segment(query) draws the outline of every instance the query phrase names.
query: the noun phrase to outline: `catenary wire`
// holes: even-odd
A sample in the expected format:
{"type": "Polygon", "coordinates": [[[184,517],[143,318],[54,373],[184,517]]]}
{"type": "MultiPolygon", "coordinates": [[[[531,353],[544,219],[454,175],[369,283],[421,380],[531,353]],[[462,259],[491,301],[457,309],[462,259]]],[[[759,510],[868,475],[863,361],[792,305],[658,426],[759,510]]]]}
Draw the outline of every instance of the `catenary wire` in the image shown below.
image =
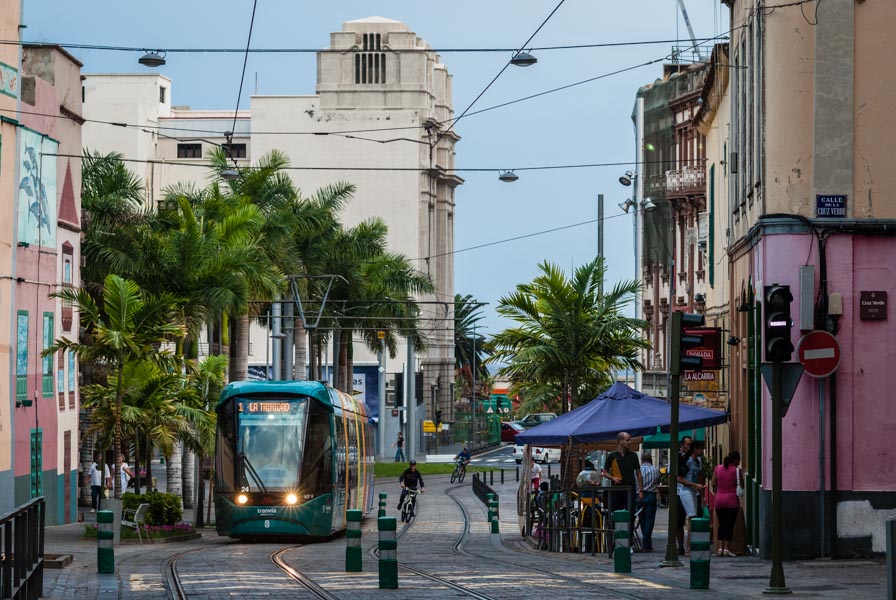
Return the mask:
{"type": "Polygon", "coordinates": [[[516,51],[513,57],[507,61],[501,69],[485,87],[464,110],[457,118],[453,119],[448,128],[438,136],[431,146],[436,147],[441,139],[451,131],[454,127],[467,113],[497,80],[512,63],[513,58],[517,57],[551,18],[566,0],[560,0],[560,1],[521,47],[521,49],[516,51]]]}

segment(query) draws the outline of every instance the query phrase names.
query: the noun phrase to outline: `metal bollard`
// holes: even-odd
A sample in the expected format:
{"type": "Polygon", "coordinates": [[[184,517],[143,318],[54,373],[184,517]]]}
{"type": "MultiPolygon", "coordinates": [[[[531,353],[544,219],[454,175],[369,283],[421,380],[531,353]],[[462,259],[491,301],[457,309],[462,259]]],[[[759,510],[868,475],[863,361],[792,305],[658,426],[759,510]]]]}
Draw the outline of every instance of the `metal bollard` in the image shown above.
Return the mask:
{"type": "Polygon", "coordinates": [[[359,509],[351,509],[346,511],[347,526],[346,533],[346,541],[345,570],[348,572],[362,572],[362,566],[361,531],[362,511],[359,509]]]}
{"type": "Polygon", "coordinates": [[[489,510],[491,526],[491,534],[500,533],[500,524],[498,510],[498,501],[492,499],[489,504],[489,510]]]}
{"type": "Polygon", "coordinates": [[[710,563],[710,520],[706,518],[692,518],[691,522],[690,539],[690,589],[709,589],[710,563]]]}
{"type": "Polygon", "coordinates": [[[519,467],[516,467],[515,472],[516,470],[516,479],[515,479],[518,484],[519,480],[520,471],[519,467]]]}
{"type": "Polygon", "coordinates": [[[113,531],[113,512],[109,510],[99,510],[96,514],[96,519],[98,527],[97,534],[97,545],[98,573],[110,573],[114,574],[115,570],[114,550],[113,543],[114,536],[113,531]]]}
{"type": "Polygon", "coordinates": [[[548,479],[551,479],[551,466],[552,465],[548,464],[547,472],[548,474],[548,479]]]}
{"type": "Polygon", "coordinates": [[[378,517],[382,517],[386,516],[387,494],[385,493],[380,493],[379,498],[378,517]]]}
{"type": "Polygon", "coordinates": [[[887,560],[887,578],[888,600],[896,600],[896,519],[891,519],[886,522],[886,538],[887,560]]]}
{"type": "Polygon", "coordinates": [[[630,513],[626,510],[617,510],[612,513],[612,517],[614,522],[614,572],[619,573],[631,573],[631,549],[630,513]]]}
{"type": "Polygon", "coordinates": [[[503,486],[505,482],[505,470],[502,468],[500,472],[500,481],[503,486]]]}
{"type": "Polygon", "coordinates": [[[379,537],[378,543],[379,557],[379,589],[398,589],[397,539],[396,534],[397,525],[395,517],[379,517],[377,522],[379,537]]]}
{"type": "Polygon", "coordinates": [[[489,470],[490,484],[492,487],[494,484],[494,472],[492,469],[490,472],[489,470]]]}

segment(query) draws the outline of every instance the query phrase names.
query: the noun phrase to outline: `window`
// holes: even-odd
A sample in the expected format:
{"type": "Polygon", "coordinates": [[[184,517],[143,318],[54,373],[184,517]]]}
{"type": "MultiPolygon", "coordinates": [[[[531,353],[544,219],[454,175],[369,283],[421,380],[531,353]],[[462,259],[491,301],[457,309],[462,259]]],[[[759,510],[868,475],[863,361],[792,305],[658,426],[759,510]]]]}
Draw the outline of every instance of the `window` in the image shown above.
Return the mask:
{"type": "Polygon", "coordinates": [[[231,158],[247,158],[247,148],[245,143],[236,143],[234,144],[223,144],[222,148],[226,155],[231,158]]]}
{"type": "Polygon", "coordinates": [[[75,386],[77,374],[75,356],[73,352],[68,352],[68,386],[69,408],[75,408],[75,386]]]}
{"type": "MultiPolygon", "coordinates": [[[[52,396],[54,392],[53,379],[53,356],[49,355],[42,358],[42,392],[44,397],[48,397],[52,396]]],[[[53,345],[54,341],[54,317],[53,313],[45,312],[43,315],[43,344],[42,349],[45,350],[53,345]]]]}
{"type": "Polygon", "coordinates": [[[17,317],[17,338],[16,361],[16,396],[17,400],[28,401],[27,379],[28,371],[28,347],[29,325],[29,315],[27,311],[19,311],[17,317]]]}
{"type": "Polygon", "coordinates": [[[167,88],[160,86],[159,91],[159,102],[164,104],[166,101],[166,96],[167,88]]]}
{"type": "Polygon", "coordinates": [[[56,391],[58,399],[58,405],[60,410],[65,409],[65,376],[64,369],[65,365],[64,356],[64,352],[60,351],[58,355],[56,391]]]}
{"type": "Polygon", "coordinates": [[[355,54],[355,83],[364,84],[375,84],[386,83],[386,54],[379,52],[382,48],[381,34],[362,34],[362,52],[355,54]]]}
{"type": "Polygon", "coordinates": [[[177,145],[177,158],[202,158],[202,143],[181,143],[177,145]]]}

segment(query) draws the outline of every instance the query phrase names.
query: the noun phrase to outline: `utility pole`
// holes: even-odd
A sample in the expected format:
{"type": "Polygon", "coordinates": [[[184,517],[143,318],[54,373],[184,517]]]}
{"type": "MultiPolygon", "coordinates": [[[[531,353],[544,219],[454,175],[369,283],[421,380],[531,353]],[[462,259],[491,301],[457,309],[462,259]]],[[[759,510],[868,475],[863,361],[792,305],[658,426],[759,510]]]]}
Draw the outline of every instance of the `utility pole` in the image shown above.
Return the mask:
{"type": "Polygon", "coordinates": [[[385,458],[385,453],[386,443],[385,439],[386,423],[385,417],[386,407],[386,364],[385,331],[378,331],[377,336],[380,342],[378,373],[379,377],[378,382],[378,415],[377,456],[380,458],[385,458]]]}
{"type": "Polygon", "coordinates": [[[407,461],[415,460],[417,437],[416,406],[415,367],[414,336],[410,333],[407,338],[407,383],[405,391],[405,408],[407,412],[407,419],[408,423],[407,434],[407,461]]]}

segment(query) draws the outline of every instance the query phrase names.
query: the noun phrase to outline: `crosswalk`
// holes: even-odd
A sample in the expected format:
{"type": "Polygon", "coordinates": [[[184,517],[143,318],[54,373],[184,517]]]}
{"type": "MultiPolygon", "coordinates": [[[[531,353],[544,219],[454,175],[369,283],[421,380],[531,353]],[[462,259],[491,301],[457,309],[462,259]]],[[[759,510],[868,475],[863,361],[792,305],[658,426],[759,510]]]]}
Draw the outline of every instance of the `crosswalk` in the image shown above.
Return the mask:
{"type": "Polygon", "coordinates": [[[470,463],[477,464],[515,464],[515,460],[511,457],[501,457],[497,458],[473,458],[470,463]]]}

